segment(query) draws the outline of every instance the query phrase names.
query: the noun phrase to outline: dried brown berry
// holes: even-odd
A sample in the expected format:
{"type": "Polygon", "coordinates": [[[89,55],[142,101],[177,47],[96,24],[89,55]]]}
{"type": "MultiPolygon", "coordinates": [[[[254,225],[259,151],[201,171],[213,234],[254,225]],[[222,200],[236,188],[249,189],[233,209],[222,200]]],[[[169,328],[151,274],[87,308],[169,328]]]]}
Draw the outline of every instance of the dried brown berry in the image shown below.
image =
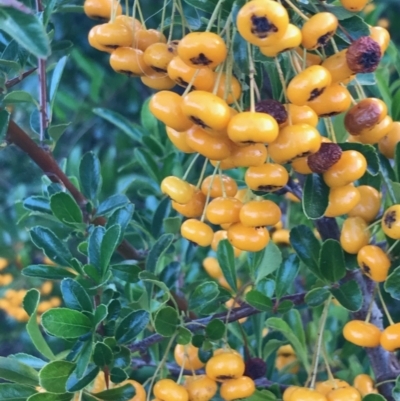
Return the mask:
{"type": "Polygon", "coordinates": [[[351,108],[346,115],[344,121],[345,126],[348,132],[352,135],[360,135],[363,130],[370,129],[383,120],[383,119],[387,114],[387,108],[385,104],[379,99],[373,98],[368,98],[361,101],[356,105],[351,108]]]}
{"type": "Polygon", "coordinates": [[[346,58],[349,68],[355,73],[365,73],[372,72],[376,70],[378,66],[382,56],[382,52],[380,47],[378,43],[369,36],[363,36],[356,40],[350,45],[346,54],[346,58]]]}
{"type": "Polygon", "coordinates": [[[278,124],[282,124],[286,122],[288,117],[287,111],[284,105],[278,101],[271,99],[266,99],[259,102],[255,105],[255,111],[265,113],[270,115],[276,120],[278,124]]]}
{"type": "Polygon", "coordinates": [[[334,143],[322,143],[319,150],[315,153],[309,156],[307,160],[307,163],[310,169],[315,173],[321,174],[325,172],[332,166],[339,161],[342,153],[340,146],[334,143]]]}
{"type": "Polygon", "coordinates": [[[265,376],[266,372],[267,366],[264,360],[260,358],[251,358],[246,362],[244,376],[247,376],[254,380],[265,376]]]}

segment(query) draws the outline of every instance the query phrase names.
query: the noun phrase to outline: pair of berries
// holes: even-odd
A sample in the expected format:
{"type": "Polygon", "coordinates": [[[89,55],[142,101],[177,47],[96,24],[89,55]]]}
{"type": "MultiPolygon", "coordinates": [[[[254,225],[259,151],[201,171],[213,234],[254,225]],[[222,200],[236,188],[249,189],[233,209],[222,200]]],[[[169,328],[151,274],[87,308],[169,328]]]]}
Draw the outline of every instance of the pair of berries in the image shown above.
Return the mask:
{"type": "Polygon", "coordinates": [[[380,346],[389,352],[394,352],[400,348],[400,323],[390,325],[382,331],[374,325],[364,321],[354,320],[349,322],[344,326],[343,333],[346,340],[352,343],[362,347],[372,348],[380,346]]]}

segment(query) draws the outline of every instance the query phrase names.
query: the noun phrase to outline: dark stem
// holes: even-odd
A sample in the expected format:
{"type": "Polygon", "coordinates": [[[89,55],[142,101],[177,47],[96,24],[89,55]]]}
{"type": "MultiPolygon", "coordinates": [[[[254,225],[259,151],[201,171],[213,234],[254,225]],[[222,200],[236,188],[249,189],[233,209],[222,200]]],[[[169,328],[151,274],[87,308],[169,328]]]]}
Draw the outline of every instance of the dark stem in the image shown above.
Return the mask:
{"type": "MultiPolygon", "coordinates": [[[[204,328],[210,321],[218,319],[225,323],[230,323],[262,312],[247,304],[243,304],[242,306],[232,309],[228,319],[227,318],[228,312],[223,312],[207,317],[189,321],[185,327],[190,331],[195,332],[204,328]]],[[[164,340],[166,338],[158,334],[154,334],[142,340],[127,347],[133,352],[142,352],[151,346],[164,340]]],[[[299,293],[282,297],[279,302],[286,300],[292,301],[294,305],[303,305],[306,293],[299,293]]],[[[272,299],[273,303],[274,303],[278,300],[272,299]]]]}

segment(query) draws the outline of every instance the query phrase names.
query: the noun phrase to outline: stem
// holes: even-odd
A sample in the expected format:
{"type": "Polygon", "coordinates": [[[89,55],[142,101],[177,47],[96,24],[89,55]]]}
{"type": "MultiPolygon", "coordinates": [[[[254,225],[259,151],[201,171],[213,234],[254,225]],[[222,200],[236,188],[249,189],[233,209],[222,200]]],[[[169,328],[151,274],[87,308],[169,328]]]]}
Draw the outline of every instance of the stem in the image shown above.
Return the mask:
{"type": "Polygon", "coordinates": [[[206,33],[210,31],[212,27],[214,22],[218,16],[219,11],[222,4],[225,0],[219,0],[215,7],[215,8],[211,16],[206,29],[206,33]]]}
{"type": "MultiPolygon", "coordinates": [[[[191,29],[189,24],[184,13],[183,8],[181,1],[182,0],[178,0],[177,5],[178,11],[180,15],[182,20],[184,30],[185,28],[190,32],[192,32],[192,29],[191,29]]],[[[184,35],[184,32],[183,33],[184,35]]]]}
{"type": "MultiPolygon", "coordinates": [[[[160,31],[163,32],[164,28],[166,12],[168,1],[169,0],[164,0],[163,4],[163,8],[162,13],[160,27],[160,31]]],[[[127,2],[129,1],[127,0],[126,0],[127,2]]]]}
{"type": "Polygon", "coordinates": [[[380,285],[377,285],[377,289],[378,293],[381,303],[383,309],[390,324],[390,325],[394,325],[395,324],[391,317],[391,316],[388,310],[385,302],[382,295],[381,290],[379,286],[380,285]]]}
{"type": "Polygon", "coordinates": [[[365,320],[366,323],[370,323],[369,322],[371,318],[372,309],[374,304],[376,294],[378,289],[378,285],[375,285],[373,292],[367,312],[367,314],[365,320]]]}
{"type": "Polygon", "coordinates": [[[322,347],[321,352],[322,350],[322,354],[328,375],[329,380],[333,383],[335,387],[337,387],[336,382],[332,373],[332,371],[330,367],[328,358],[325,346],[323,343],[322,347]]]}
{"type": "Polygon", "coordinates": [[[381,176],[384,181],[386,186],[391,200],[393,204],[397,204],[397,199],[396,195],[393,190],[392,186],[389,179],[387,177],[385,173],[384,175],[381,171],[381,176]]]}
{"type": "Polygon", "coordinates": [[[396,240],[388,250],[387,252],[389,255],[400,242],[400,240],[396,240]]]}
{"type": "Polygon", "coordinates": [[[215,167],[213,173],[212,177],[210,181],[210,186],[209,186],[205,204],[204,208],[200,221],[204,222],[206,211],[206,209],[209,202],[211,190],[216,174],[217,171],[220,166],[220,162],[218,162],[215,167]]]}
{"type": "Polygon", "coordinates": [[[324,119],[324,122],[328,132],[328,134],[331,140],[335,143],[337,143],[336,135],[335,134],[334,127],[332,121],[330,117],[324,119]]]}
{"type": "Polygon", "coordinates": [[[183,177],[181,178],[184,180],[186,180],[187,177],[190,172],[196,161],[200,155],[199,153],[195,155],[189,165],[183,177]]]}
{"type": "Polygon", "coordinates": [[[206,158],[202,168],[200,176],[198,182],[196,186],[196,189],[199,189],[203,180],[204,175],[206,170],[206,168],[208,164],[209,159],[206,158]]]}
{"type": "Polygon", "coordinates": [[[375,384],[375,387],[378,387],[384,384],[395,382],[398,380],[396,379],[391,379],[383,381],[382,381],[378,383],[375,384]]]}
{"type": "Polygon", "coordinates": [[[305,15],[302,11],[289,0],[285,0],[286,3],[302,18],[307,21],[308,19],[309,21],[309,17],[305,15]]]}
{"type": "Polygon", "coordinates": [[[146,29],[145,19],[144,18],[140,4],[140,0],[138,0],[136,1],[136,5],[139,15],[140,21],[142,24],[144,29],[146,29]]]}
{"type": "Polygon", "coordinates": [[[255,111],[255,91],[254,86],[255,88],[255,84],[254,73],[255,75],[254,64],[252,54],[252,50],[251,45],[252,44],[248,43],[248,49],[249,65],[249,69],[250,89],[250,111],[253,112],[255,111]]]}
{"type": "Polygon", "coordinates": [[[365,230],[366,231],[370,230],[371,229],[375,226],[381,223],[382,219],[380,219],[370,224],[365,230]]]}
{"type": "Polygon", "coordinates": [[[314,389],[316,381],[320,354],[324,331],[325,326],[329,310],[329,308],[332,296],[330,296],[325,303],[321,318],[317,336],[317,345],[316,349],[314,353],[312,366],[313,366],[311,375],[310,380],[310,387],[314,389]]]}
{"type": "Polygon", "coordinates": [[[174,21],[176,9],[176,1],[173,1],[173,5],[171,15],[170,29],[168,38],[167,43],[169,43],[172,39],[173,32],[174,26],[174,21]]]}
{"type": "Polygon", "coordinates": [[[289,107],[286,88],[286,83],[285,79],[278,57],[275,57],[274,59],[278,74],[280,80],[285,101],[285,107],[287,112],[288,118],[288,124],[292,126],[292,121],[290,112],[289,111],[289,107]]]}

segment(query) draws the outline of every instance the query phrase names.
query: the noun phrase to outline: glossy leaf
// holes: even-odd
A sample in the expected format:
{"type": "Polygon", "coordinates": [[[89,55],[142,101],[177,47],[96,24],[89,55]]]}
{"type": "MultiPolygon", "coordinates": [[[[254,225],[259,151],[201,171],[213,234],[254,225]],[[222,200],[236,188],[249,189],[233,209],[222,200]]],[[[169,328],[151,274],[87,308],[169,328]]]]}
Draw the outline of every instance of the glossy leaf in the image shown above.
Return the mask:
{"type": "MultiPolygon", "coordinates": [[[[63,73],[66,64],[68,60],[68,56],[63,56],[58,61],[53,71],[53,72],[50,85],[49,94],[49,100],[51,109],[53,109],[54,104],[57,92],[63,73]]],[[[47,5],[46,10],[46,12],[49,7],[49,5],[47,5]]]]}
{"type": "Polygon", "coordinates": [[[329,200],[329,187],[325,183],[321,174],[309,174],[306,179],[303,192],[302,205],[304,213],[309,219],[317,219],[323,216],[328,206],[329,200]]]}
{"type": "Polygon", "coordinates": [[[207,303],[212,301],[219,295],[218,286],[215,282],[209,281],[203,283],[196,287],[196,288],[189,298],[189,306],[190,310],[198,308],[203,306],[207,303]]]}
{"type": "Polygon", "coordinates": [[[38,393],[30,397],[29,397],[27,401],[71,401],[73,396],[71,393],[57,394],[45,392],[41,393],[38,393]]]}
{"type": "Polygon", "coordinates": [[[99,216],[105,216],[109,214],[114,212],[116,210],[129,204],[130,202],[128,198],[124,195],[120,194],[116,194],[116,195],[111,196],[103,201],[99,206],[96,211],[96,215],[99,216]]]}
{"type": "Polygon", "coordinates": [[[292,229],[290,233],[290,242],[293,248],[301,261],[309,268],[312,273],[318,277],[321,277],[321,273],[319,269],[319,257],[320,253],[321,245],[313,233],[310,228],[304,225],[299,225],[292,229]]]}
{"type": "Polygon", "coordinates": [[[92,152],[87,152],[83,157],[80,163],[79,170],[80,183],[81,189],[84,195],[90,200],[95,201],[98,195],[101,188],[102,182],[101,169],[100,162],[96,155],[92,152]]]}
{"type": "Polygon", "coordinates": [[[45,312],[42,316],[42,325],[48,333],[56,337],[68,339],[78,338],[91,332],[92,328],[92,321],[85,315],[78,311],[65,308],[58,308],[56,309],[51,309],[45,312]]]}
{"type": "Polygon", "coordinates": [[[72,197],[72,196],[64,192],[60,192],[51,196],[50,201],[50,206],[53,213],[61,222],[67,225],[71,225],[74,227],[76,223],[82,223],[83,219],[82,212],[75,200],[72,197]]]}
{"type": "Polygon", "coordinates": [[[23,307],[30,317],[27,323],[26,328],[32,342],[38,351],[44,356],[50,360],[54,360],[55,356],[44,338],[37,321],[37,308],[39,304],[40,299],[40,295],[39,291],[35,289],[30,289],[26,294],[23,301],[23,307]]]}
{"type": "Polygon", "coordinates": [[[361,291],[356,281],[351,280],[343,284],[338,288],[333,288],[330,290],[332,294],[343,307],[353,312],[357,311],[362,307],[363,297],[361,291]]]}
{"type": "Polygon", "coordinates": [[[95,344],[95,345],[93,353],[93,361],[98,367],[102,368],[102,367],[111,365],[113,358],[113,354],[111,348],[109,347],[105,344],[101,342],[99,342],[95,344]]]}
{"type": "Polygon", "coordinates": [[[94,393],[95,397],[101,400],[108,401],[129,401],[135,396],[136,392],[134,388],[131,384],[126,384],[126,385],[108,390],[98,393],[94,393]]]}
{"type": "Polygon", "coordinates": [[[386,292],[388,292],[391,296],[393,298],[397,300],[400,300],[400,266],[399,266],[389,275],[384,284],[384,288],[386,292]]]}
{"type": "Polygon", "coordinates": [[[331,239],[327,239],[322,245],[320,252],[319,269],[322,275],[327,281],[332,283],[337,282],[345,276],[346,272],[346,267],[344,255],[343,250],[339,242],[331,239]]]}
{"type": "Polygon", "coordinates": [[[43,250],[46,255],[52,260],[57,263],[63,266],[71,266],[70,262],[72,258],[71,254],[64,244],[50,229],[38,226],[31,229],[30,233],[33,243],[39,248],[43,250]]]}
{"type": "Polygon", "coordinates": [[[321,305],[329,298],[330,294],[329,290],[328,290],[324,288],[314,288],[307,293],[305,297],[305,302],[311,307],[316,307],[321,305]]]}
{"type": "Polygon", "coordinates": [[[160,334],[165,337],[171,337],[176,332],[179,322],[179,316],[177,310],[169,306],[165,306],[157,312],[156,317],[155,315],[154,325],[156,332],[160,334]]]}
{"type": "Polygon", "coordinates": [[[117,240],[117,244],[121,242],[124,236],[125,231],[129,224],[132,218],[135,208],[134,204],[127,204],[127,205],[119,208],[114,211],[110,216],[107,221],[106,227],[107,229],[112,226],[116,224],[120,225],[120,234],[117,240]]]}
{"type": "Polygon", "coordinates": [[[89,385],[97,376],[100,370],[96,365],[90,364],[84,372],[83,371],[82,377],[78,377],[77,373],[77,369],[71,374],[67,381],[66,386],[67,391],[74,392],[81,390],[89,385]]]}
{"type": "Polygon", "coordinates": [[[225,278],[227,282],[233,291],[237,292],[237,282],[235,264],[234,251],[232,246],[229,241],[226,239],[219,242],[217,252],[217,259],[222,271],[225,278]]]}
{"type": "Polygon", "coordinates": [[[278,299],[287,293],[290,289],[298,273],[299,269],[299,260],[296,256],[292,254],[287,257],[281,264],[276,273],[276,295],[278,299]]]}
{"type": "Polygon", "coordinates": [[[245,298],[247,303],[252,306],[258,310],[267,312],[271,312],[273,308],[273,304],[271,299],[266,296],[262,293],[256,290],[252,290],[247,293],[245,298]]]}
{"type": "Polygon", "coordinates": [[[61,280],[68,277],[73,278],[77,276],[69,270],[64,268],[51,266],[47,265],[31,265],[26,267],[22,271],[22,275],[29,277],[36,277],[51,280],[61,280]]]}
{"type": "Polygon", "coordinates": [[[282,262],[282,254],[280,250],[276,244],[272,241],[270,241],[267,246],[262,252],[262,257],[257,268],[256,273],[256,284],[266,277],[273,273],[278,269],[282,262]]]}
{"type": "Polygon", "coordinates": [[[23,363],[35,369],[35,370],[39,370],[45,366],[48,362],[45,361],[37,357],[24,353],[18,353],[16,354],[10,355],[9,358],[14,358],[23,363]]]}
{"type": "Polygon", "coordinates": [[[64,361],[53,361],[48,364],[39,372],[40,386],[47,391],[58,394],[62,394],[66,392],[66,385],[68,378],[74,369],[76,364],[70,362],[64,361]]]}
{"type": "Polygon", "coordinates": [[[92,312],[93,308],[92,302],[88,294],[81,284],[74,280],[70,278],[65,278],[61,283],[60,287],[65,305],[68,308],[80,311],[85,311],[92,312]]]}
{"type": "Polygon", "coordinates": [[[171,234],[163,234],[157,241],[151,249],[147,258],[146,263],[146,271],[153,273],[155,273],[157,268],[157,263],[168,249],[174,240],[174,236],[171,234]]]}
{"type": "Polygon", "coordinates": [[[2,7],[0,10],[0,28],[31,53],[37,57],[42,58],[46,58],[50,53],[50,46],[48,37],[43,26],[38,17],[33,14],[27,14],[10,7],[2,7]]]}
{"type": "Polygon", "coordinates": [[[117,327],[115,333],[115,338],[119,344],[122,344],[131,342],[142,332],[149,322],[150,318],[148,312],[143,310],[140,310],[132,312],[123,319],[122,320],[117,327]]]}
{"type": "Polygon", "coordinates": [[[39,377],[37,371],[14,358],[6,358],[0,356],[0,378],[13,382],[25,385],[33,386],[37,386],[39,383],[39,377]]]}
{"type": "Polygon", "coordinates": [[[226,331],[226,326],[221,320],[215,319],[209,322],[206,327],[205,330],[207,337],[212,341],[217,341],[223,338],[224,335],[226,331]]]}
{"type": "Polygon", "coordinates": [[[118,241],[120,236],[121,228],[118,224],[113,226],[109,227],[106,231],[102,240],[100,252],[100,267],[103,275],[105,274],[109,266],[112,257],[118,245],[118,241]]]}
{"type": "MultiPolygon", "coordinates": [[[[13,91],[9,93],[3,98],[3,102],[5,105],[23,103],[29,103],[33,104],[37,106],[38,104],[31,94],[25,91],[13,91]]],[[[0,13],[0,17],[1,19],[1,15],[0,13]]]]}
{"type": "Polygon", "coordinates": [[[101,247],[104,236],[106,231],[104,227],[99,226],[94,228],[90,234],[88,241],[88,250],[89,264],[93,266],[97,271],[100,278],[101,274],[101,247]]]}
{"type": "Polygon", "coordinates": [[[23,384],[7,383],[0,383],[0,399],[3,401],[26,401],[28,397],[38,392],[34,388],[22,385],[23,384]]]}
{"type": "Polygon", "coordinates": [[[41,196],[33,196],[26,198],[23,203],[24,207],[29,210],[43,213],[52,214],[51,208],[50,207],[50,203],[48,198],[41,196]]]}

